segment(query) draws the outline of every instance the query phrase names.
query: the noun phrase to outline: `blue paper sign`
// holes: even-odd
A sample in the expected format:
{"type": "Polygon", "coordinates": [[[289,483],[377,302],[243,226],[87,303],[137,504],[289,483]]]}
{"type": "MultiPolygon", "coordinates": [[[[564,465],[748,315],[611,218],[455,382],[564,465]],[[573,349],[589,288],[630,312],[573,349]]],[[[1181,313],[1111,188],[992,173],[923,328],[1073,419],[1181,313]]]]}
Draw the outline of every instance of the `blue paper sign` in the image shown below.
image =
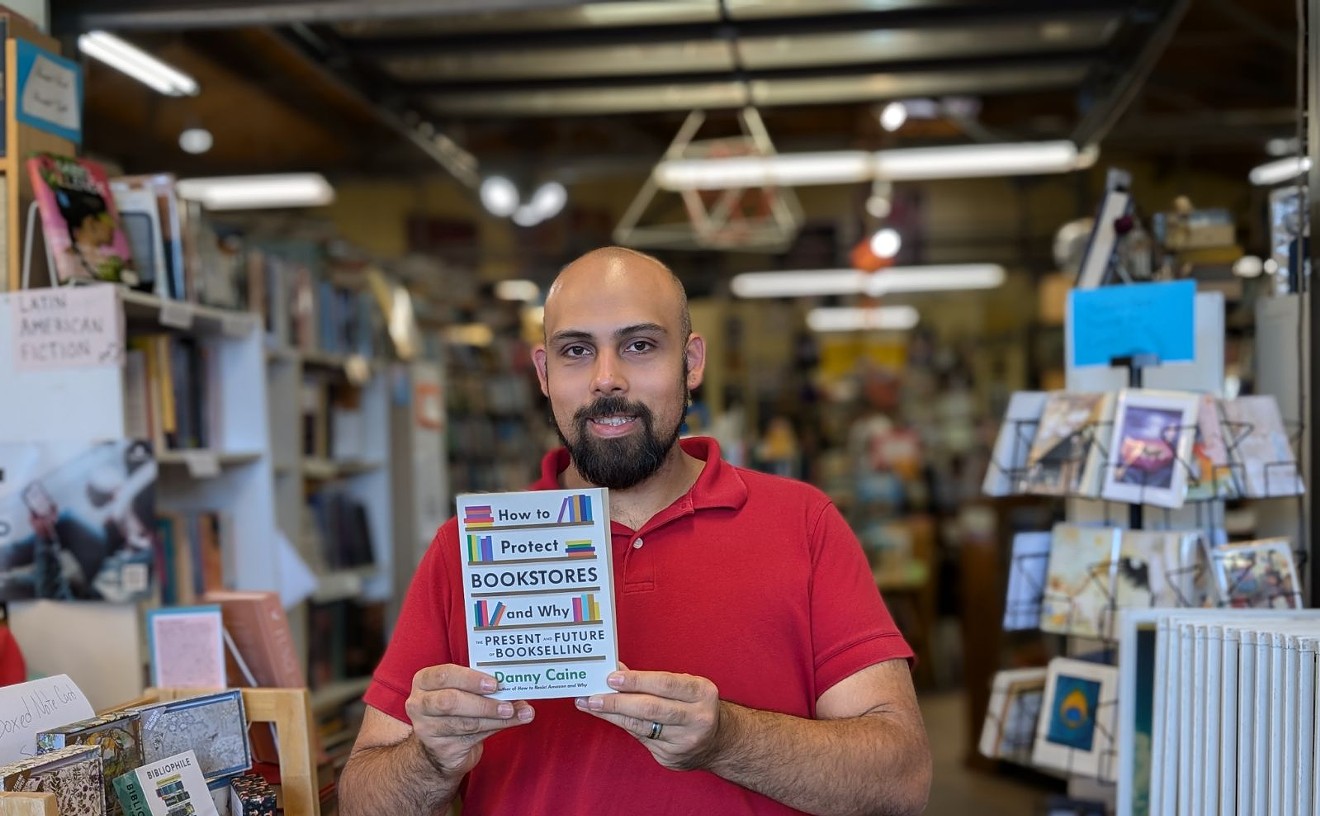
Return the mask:
{"type": "Polygon", "coordinates": [[[76,63],[46,51],[22,39],[16,41],[17,84],[16,117],[22,123],[41,129],[78,144],[82,142],[82,121],[83,77],[81,67],[76,63]]]}
{"type": "Polygon", "coordinates": [[[1153,355],[1160,363],[1193,361],[1195,357],[1195,280],[1182,280],[1173,282],[1107,286],[1089,290],[1072,290],[1069,295],[1072,331],[1072,355],[1074,366],[1109,365],[1114,358],[1136,355],[1153,355]]]}

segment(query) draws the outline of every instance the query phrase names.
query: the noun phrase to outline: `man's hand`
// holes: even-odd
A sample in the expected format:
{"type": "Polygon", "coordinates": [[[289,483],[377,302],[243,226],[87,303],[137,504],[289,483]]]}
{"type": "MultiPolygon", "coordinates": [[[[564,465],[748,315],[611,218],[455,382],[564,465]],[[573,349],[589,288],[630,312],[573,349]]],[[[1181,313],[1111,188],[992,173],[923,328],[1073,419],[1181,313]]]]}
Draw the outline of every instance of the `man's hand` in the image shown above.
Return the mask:
{"type": "Polygon", "coordinates": [[[717,687],[708,679],[691,675],[649,671],[630,671],[625,669],[611,674],[606,681],[620,693],[577,698],[577,708],[621,727],[639,740],[662,766],[676,770],[689,770],[703,767],[718,745],[721,721],[721,705],[717,687]]]}
{"type": "Polygon", "coordinates": [[[473,768],[482,756],[483,741],[493,733],[532,722],[535,710],[525,701],[501,701],[486,696],[498,688],[495,678],[464,666],[446,664],[422,669],[414,676],[412,691],[406,703],[406,710],[414,731],[430,763],[444,776],[460,777],[473,768]]]}

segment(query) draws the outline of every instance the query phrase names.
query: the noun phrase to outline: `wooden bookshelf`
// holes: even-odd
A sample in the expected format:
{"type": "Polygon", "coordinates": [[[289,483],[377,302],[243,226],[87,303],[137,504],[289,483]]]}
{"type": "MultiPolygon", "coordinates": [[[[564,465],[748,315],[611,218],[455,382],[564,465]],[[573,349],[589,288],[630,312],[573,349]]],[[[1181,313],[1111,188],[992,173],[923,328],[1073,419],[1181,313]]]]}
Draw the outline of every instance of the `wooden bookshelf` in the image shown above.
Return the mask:
{"type": "Polygon", "coordinates": [[[61,53],[58,40],[42,34],[28,20],[12,12],[0,11],[0,18],[6,23],[4,92],[5,96],[5,154],[0,160],[0,173],[5,177],[4,204],[5,256],[4,261],[7,265],[6,289],[12,291],[20,289],[25,226],[28,207],[33,200],[33,190],[23,163],[27,157],[36,152],[48,152],[73,156],[76,147],[70,141],[21,122],[17,119],[18,89],[17,39],[22,39],[54,54],[61,53]]]}

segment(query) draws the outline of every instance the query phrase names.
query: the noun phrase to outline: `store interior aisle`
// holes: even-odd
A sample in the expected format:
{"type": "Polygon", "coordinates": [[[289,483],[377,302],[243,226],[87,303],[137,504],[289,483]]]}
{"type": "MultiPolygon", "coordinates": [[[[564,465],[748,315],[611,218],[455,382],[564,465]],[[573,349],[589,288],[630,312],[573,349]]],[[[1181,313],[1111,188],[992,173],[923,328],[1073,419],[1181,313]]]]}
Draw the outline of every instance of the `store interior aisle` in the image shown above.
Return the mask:
{"type": "Polygon", "coordinates": [[[959,692],[939,692],[921,695],[921,705],[930,742],[933,760],[934,778],[926,816],[1034,816],[1041,812],[1047,796],[1045,791],[1016,780],[970,769],[964,764],[966,740],[965,710],[966,700],[959,692]]]}

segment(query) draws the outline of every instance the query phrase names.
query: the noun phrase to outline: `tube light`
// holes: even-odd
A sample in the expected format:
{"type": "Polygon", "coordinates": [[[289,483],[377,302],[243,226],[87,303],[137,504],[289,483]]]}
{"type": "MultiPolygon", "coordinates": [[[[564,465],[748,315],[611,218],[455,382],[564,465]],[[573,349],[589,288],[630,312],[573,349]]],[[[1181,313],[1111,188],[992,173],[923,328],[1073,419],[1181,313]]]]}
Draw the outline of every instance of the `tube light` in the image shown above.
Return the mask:
{"type": "Polygon", "coordinates": [[[656,183],[665,190],[700,190],[771,186],[798,186],[815,184],[850,183],[868,180],[873,176],[872,155],[862,151],[839,151],[820,153],[778,154],[766,156],[740,156],[719,158],[666,160],[658,164],[653,172],[656,183]]]}
{"type": "Polygon", "coordinates": [[[213,210],[232,210],[322,206],[333,202],[335,197],[334,189],[322,175],[315,173],[200,178],[180,180],[177,186],[178,194],[183,198],[200,201],[206,208],[213,210]]]}
{"type": "Polygon", "coordinates": [[[954,291],[993,288],[1002,285],[1005,275],[1004,267],[993,264],[963,264],[902,267],[895,267],[875,273],[865,273],[852,269],[824,270],[802,270],[787,272],[753,272],[736,275],[731,279],[731,291],[739,298],[780,298],[863,294],[873,297],[889,294],[911,292],[954,291]]]}
{"type": "Polygon", "coordinates": [[[853,183],[874,179],[901,181],[1059,173],[1090,167],[1099,155],[1093,146],[1079,151],[1074,143],[1065,141],[983,144],[885,150],[874,153],[848,151],[666,160],[656,165],[652,176],[659,187],[671,191],[740,188],[759,186],[798,186],[853,183]]]}
{"type": "Polygon", "coordinates": [[[523,279],[511,279],[499,281],[495,284],[494,291],[497,298],[508,301],[535,302],[540,296],[540,287],[534,281],[523,279]]]}
{"type": "Polygon", "coordinates": [[[199,94],[200,86],[194,78],[112,34],[98,30],[81,35],[78,40],[78,50],[168,96],[191,96],[199,94]]]}
{"type": "Polygon", "coordinates": [[[907,330],[916,326],[919,321],[919,313],[914,307],[906,305],[864,308],[860,307],[821,307],[810,310],[806,318],[808,326],[812,331],[821,332],[870,330],[907,330]]]}
{"type": "Polygon", "coordinates": [[[1252,184],[1258,186],[1271,186],[1291,181],[1300,175],[1309,171],[1311,164],[1309,157],[1290,156],[1260,165],[1252,169],[1249,173],[1249,179],[1252,184]]]}

